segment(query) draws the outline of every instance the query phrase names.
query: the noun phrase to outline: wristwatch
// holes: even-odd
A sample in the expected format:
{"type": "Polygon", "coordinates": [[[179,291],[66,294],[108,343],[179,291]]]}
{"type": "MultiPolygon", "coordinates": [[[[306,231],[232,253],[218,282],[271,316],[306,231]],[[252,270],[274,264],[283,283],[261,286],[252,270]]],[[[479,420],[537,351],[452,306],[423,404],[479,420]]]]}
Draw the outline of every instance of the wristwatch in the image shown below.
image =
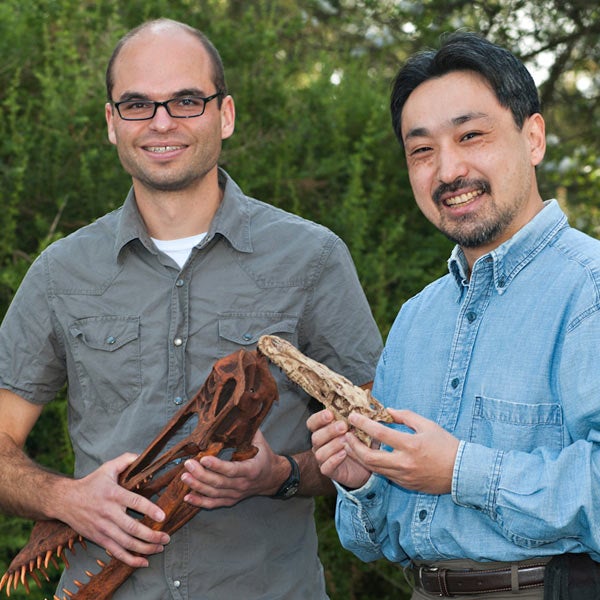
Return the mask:
{"type": "Polygon", "coordinates": [[[291,468],[291,472],[289,476],[282,484],[276,493],[271,497],[277,499],[288,499],[294,496],[298,491],[300,483],[300,470],[296,461],[290,455],[282,455],[290,462],[291,468]]]}

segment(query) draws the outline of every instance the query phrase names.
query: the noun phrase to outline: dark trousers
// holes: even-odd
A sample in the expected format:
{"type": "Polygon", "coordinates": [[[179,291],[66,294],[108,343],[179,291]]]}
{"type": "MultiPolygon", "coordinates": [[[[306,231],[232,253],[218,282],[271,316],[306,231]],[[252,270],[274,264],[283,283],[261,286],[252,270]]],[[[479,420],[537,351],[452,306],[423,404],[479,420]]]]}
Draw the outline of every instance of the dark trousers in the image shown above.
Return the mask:
{"type": "Polygon", "coordinates": [[[600,563],[595,562],[587,554],[565,554],[553,558],[546,567],[544,590],[544,600],[600,600],[600,563]]]}

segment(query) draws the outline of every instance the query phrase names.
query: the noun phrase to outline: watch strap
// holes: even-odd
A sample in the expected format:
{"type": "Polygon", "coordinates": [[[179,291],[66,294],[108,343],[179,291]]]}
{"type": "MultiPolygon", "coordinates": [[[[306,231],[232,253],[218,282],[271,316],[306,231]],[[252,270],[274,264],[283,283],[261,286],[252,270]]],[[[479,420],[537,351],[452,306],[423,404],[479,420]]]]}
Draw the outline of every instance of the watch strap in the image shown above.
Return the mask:
{"type": "Polygon", "coordinates": [[[289,462],[291,466],[291,472],[289,476],[282,484],[275,494],[271,497],[277,499],[287,499],[293,497],[298,492],[300,481],[300,470],[298,465],[294,458],[289,455],[283,455],[289,462]]]}

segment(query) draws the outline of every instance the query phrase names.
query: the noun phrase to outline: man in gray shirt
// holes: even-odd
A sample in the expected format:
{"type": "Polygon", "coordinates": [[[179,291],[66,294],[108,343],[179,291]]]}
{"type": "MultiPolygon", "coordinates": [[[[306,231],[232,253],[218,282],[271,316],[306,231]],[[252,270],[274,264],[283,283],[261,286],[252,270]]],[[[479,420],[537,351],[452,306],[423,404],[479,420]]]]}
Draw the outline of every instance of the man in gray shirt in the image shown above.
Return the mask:
{"type": "Polygon", "coordinates": [[[122,207],[49,247],[34,263],[18,291],[0,329],[0,509],[30,518],[63,520],[93,543],[72,557],[58,589],[77,592],[72,580],[87,581],[86,570],[97,570],[95,558],[106,560],[106,552],[138,569],[115,594],[115,600],[284,599],[326,599],[313,518],[313,496],[333,491],[330,481],[318,473],[305,423],[310,411],[307,397],[274,368],[280,396],[253,442],[260,450],[250,461],[232,462],[213,457],[187,462],[184,480],[192,490],[187,501],[203,510],[171,538],[141,524],[130,511],[161,521],[163,513],[152,501],[119,487],[118,476],[200,386],[216,360],[240,348],[252,349],[262,334],[276,334],[289,340],[306,353],[360,385],[371,382],[382,343],[345,244],[329,230],[248,197],[217,164],[223,140],[233,134],[235,117],[234,100],[227,94],[221,61],[215,48],[198,30],[164,19],[143,24],[119,41],[107,68],[107,132],[134,184],[122,207]],[[70,430],[75,456],[75,478],[43,471],[22,452],[25,441],[44,407],[67,382],[70,430]],[[299,465],[299,490],[294,496],[284,492],[295,475],[299,465]]]}

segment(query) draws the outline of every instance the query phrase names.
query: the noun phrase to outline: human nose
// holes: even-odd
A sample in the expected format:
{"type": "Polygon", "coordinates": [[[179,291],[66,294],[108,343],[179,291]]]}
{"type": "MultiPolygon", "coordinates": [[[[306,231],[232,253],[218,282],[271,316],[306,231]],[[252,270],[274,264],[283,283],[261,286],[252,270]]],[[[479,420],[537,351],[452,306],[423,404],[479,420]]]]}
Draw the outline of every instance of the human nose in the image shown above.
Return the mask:
{"type": "Polygon", "coordinates": [[[451,183],[460,178],[465,178],[468,173],[468,166],[461,149],[452,144],[448,144],[441,147],[438,155],[437,176],[439,181],[443,183],[451,183]]]}
{"type": "Polygon", "coordinates": [[[177,120],[171,116],[165,104],[158,104],[156,107],[155,113],[151,120],[151,128],[161,131],[165,131],[173,128],[177,126],[177,120]]]}

